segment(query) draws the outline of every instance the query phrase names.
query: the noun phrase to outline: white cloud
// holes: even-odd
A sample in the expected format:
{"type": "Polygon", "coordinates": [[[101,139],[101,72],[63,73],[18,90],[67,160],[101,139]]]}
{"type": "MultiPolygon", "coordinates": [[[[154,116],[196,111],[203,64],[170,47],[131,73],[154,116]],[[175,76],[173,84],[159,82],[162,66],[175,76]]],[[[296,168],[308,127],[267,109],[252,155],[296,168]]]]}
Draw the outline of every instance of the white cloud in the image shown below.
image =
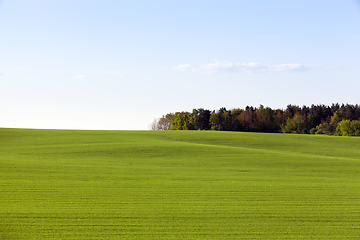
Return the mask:
{"type": "Polygon", "coordinates": [[[2,72],[0,72],[0,75],[4,75],[4,73],[2,72]]]}
{"type": "MultiPolygon", "coordinates": [[[[192,72],[209,73],[233,72],[247,72],[252,74],[257,73],[271,73],[294,72],[302,72],[307,71],[312,68],[301,64],[281,64],[275,65],[260,63],[252,63],[254,62],[246,63],[232,63],[228,61],[223,62],[218,62],[200,65],[200,66],[192,68],[192,72]]],[[[179,65],[176,69],[181,68],[181,70],[186,69],[190,65],[179,65]]]]}
{"type": "Polygon", "coordinates": [[[306,65],[298,64],[282,64],[278,65],[269,65],[268,71],[271,72],[302,72],[310,70],[310,67],[304,66],[306,65]]]}
{"type": "Polygon", "coordinates": [[[72,78],[74,80],[84,80],[88,78],[84,75],[79,75],[72,78]]]}
{"type": "Polygon", "coordinates": [[[251,73],[273,73],[278,72],[276,73],[285,72],[302,72],[310,70],[310,68],[304,65],[300,64],[282,64],[274,65],[259,63],[240,63],[242,64],[236,63],[238,64],[234,64],[239,71],[243,71],[251,73]]]}
{"type": "Polygon", "coordinates": [[[107,75],[109,76],[118,77],[123,77],[124,75],[124,74],[118,71],[107,71],[103,73],[107,75]]]}
{"type": "Polygon", "coordinates": [[[209,73],[226,72],[230,72],[234,70],[235,70],[235,66],[233,63],[226,61],[224,62],[218,62],[201,65],[202,66],[192,68],[193,73],[194,72],[209,73]]]}
{"type": "Polygon", "coordinates": [[[184,70],[190,67],[190,64],[182,64],[178,65],[176,68],[175,66],[175,70],[183,71],[184,70]]]}

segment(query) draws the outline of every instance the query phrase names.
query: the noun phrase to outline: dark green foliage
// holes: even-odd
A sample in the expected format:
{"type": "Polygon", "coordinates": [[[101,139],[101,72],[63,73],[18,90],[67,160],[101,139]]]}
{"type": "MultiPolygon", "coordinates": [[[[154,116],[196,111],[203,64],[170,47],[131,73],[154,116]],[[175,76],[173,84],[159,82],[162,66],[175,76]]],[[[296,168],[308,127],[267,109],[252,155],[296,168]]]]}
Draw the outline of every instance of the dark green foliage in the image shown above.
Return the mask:
{"type": "Polygon", "coordinates": [[[193,109],[193,114],[195,123],[195,129],[198,130],[210,130],[210,117],[211,113],[210,110],[209,110],[201,108],[199,109],[193,109]]]}
{"type": "Polygon", "coordinates": [[[313,105],[310,107],[305,106],[301,107],[294,105],[288,105],[286,109],[278,109],[274,110],[269,107],[265,107],[262,105],[258,108],[248,106],[244,109],[237,108],[228,110],[224,107],[216,111],[211,111],[203,108],[193,109],[192,113],[188,112],[182,112],[170,113],[159,119],[166,123],[171,122],[171,130],[205,130],[228,131],[263,132],[274,133],[278,132],[289,133],[295,133],[302,134],[306,133],[315,134],[338,135],[357,136],[357,130],[341,133],[337,125],[343,120],[352,120],[350,121],[360,120],[360,106],[356,105],[332,104],[331,106],[321,105],[313,105]]]}
{"type": "Polygon", "coordinates": [[[227,111],[226,108],[221,108],[218,114],[220,122],[219,123],[218,130],[225,131],[231,131],[232,129],[232,120],[231,111],[227,111]]]}
{"type": "Polygon", "coordinates": [[[273,120],[274,111],[271,108],[267,107],[265,109],[263,105],[260,105],[260,108],[256,111],[257,125],[257,131],[262,132],[276,132],[276,125],[273,120]]]}
{"type": "Polygon", "coordinates": [[[211,126],[211,130],[219,130],[218,127],[219,129],[220,118],[218,114],[213,111],[210,117],[210,120],[209,121],[211,126]]]}

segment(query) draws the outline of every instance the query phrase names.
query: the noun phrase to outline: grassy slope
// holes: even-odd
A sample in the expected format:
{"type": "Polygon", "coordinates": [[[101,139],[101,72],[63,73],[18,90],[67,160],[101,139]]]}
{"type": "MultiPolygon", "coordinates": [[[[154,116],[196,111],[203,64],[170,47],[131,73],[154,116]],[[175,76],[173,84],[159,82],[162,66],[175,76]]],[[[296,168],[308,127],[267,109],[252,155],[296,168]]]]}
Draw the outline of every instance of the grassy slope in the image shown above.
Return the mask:
{"type": "Polygon", "coordinates": [[[299,135],[220,132],[186,131],[153,132],[147,131],[83,131],[0,129],[0,239],[203,239],[356,239],[360,233],[360,138],[299,135]]]}

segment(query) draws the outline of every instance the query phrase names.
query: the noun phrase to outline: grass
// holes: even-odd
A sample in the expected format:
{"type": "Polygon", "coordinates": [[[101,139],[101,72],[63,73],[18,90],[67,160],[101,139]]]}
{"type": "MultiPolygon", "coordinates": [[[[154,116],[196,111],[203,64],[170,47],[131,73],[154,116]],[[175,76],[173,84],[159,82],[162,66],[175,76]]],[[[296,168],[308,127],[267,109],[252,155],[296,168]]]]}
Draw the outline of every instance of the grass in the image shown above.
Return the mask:
{"type": "Polygon", "coordinates": [[[358,239],[360,232],[360,138],[305,135],[194,131],[83,131],[49,130],[0,129],[0,239],[358,239]]]}

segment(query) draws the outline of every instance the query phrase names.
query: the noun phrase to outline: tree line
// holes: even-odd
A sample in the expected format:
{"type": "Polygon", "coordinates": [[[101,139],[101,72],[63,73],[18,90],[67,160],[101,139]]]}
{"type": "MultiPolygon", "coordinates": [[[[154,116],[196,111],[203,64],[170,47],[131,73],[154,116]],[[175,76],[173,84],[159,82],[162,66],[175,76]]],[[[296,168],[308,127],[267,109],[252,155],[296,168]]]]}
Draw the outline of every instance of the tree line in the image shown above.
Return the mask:
{"type": "Polygon", "coordinates": [[[259,132],[275,133],[279,132],[286,133],[311,134],[320,134],[350,136],[360,136],[360,105],[344,104],[340,105],[337,103],[330,106],[322,105],[311,105],[311,107],[304,106],[288,105],[286,109],[273,109],[261,105],[257,108],[247,106],[245,109],[236,108],[228,110],[224,107],[217,110],[210,110],[201,108],[195,109],[190,112],[185,111],[165,114],[160,119],[154,119],[150,126],[150,130],[201,130],[234,131],[259,132]]]}

